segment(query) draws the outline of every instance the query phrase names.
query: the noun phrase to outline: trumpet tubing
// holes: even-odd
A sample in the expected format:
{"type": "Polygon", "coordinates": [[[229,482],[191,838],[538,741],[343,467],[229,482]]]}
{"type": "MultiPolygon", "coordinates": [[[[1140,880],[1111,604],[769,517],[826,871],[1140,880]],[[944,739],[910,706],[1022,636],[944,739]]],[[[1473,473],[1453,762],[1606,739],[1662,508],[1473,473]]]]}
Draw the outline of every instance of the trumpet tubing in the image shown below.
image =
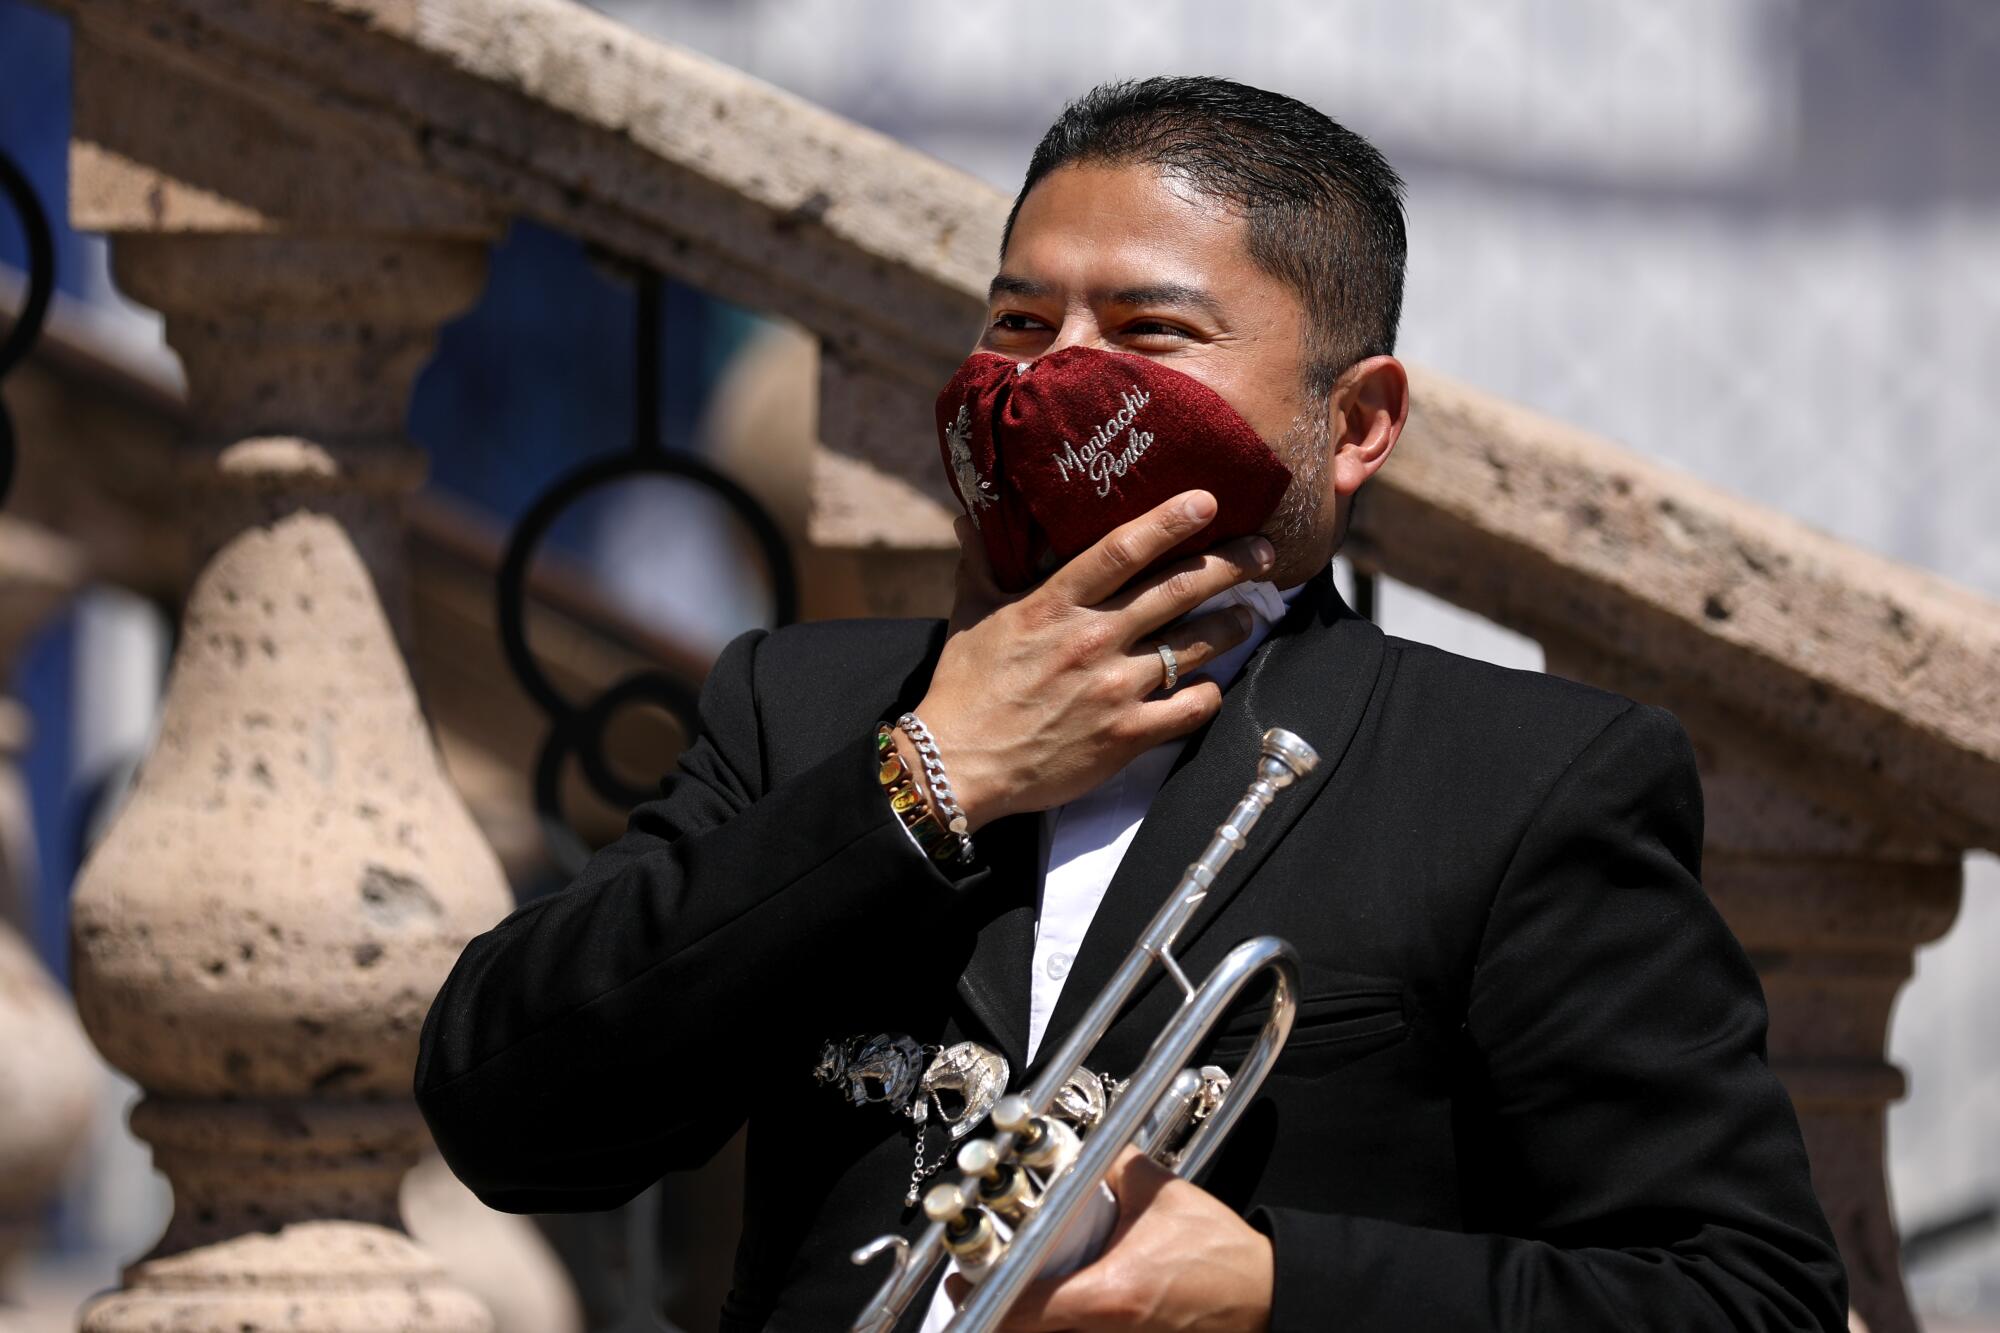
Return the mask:
{"type": "Polygon", "coordinates": [[[1130,1143],[1185,1178],[1201,1171],[1250,1103],[1288,1036],[1297,1005],[1298,961],[1290,945],[1273,937],[1254,937],[1235,946],[1198,987],[1191,983],[1170,950],[1218,875],[1283,787],[1312,770],[1319,760],[1311,746],[1291,732],[1274,727],[1263,734],[1256,777],[1034,1084],[994,1104],[983,1136],[970,1139],[958,1152],[959,1177],[933,1186],[922,1202],[929,1225],[915,1241],[884,1235],[853,1254],[858,1265],[888,1253],[893,1269],[851,1328],[851,1333],[888,1333],[945,1260],[951,1257],[975,1289],[948,1326],[952,1333],[986,1333],[999,1323],[1030,1279],[1087,1263],[1110,1230],[1104,1181],[1121,1150],[1130,1143]],[[1183,1002],[1131,1077],[1111,1092],[1083,1063],[1154,966],[1162,967],[1182,990],[1183,1002]],[[1225,1013],[1253,982],[1268,975],[1273,983],[1270,1004],[1256,1041],[1234,1073],[1188,1065],[1225,1013]],[[1087,1123],[1073,1128],[1065,1114],[1087,1123]]]}

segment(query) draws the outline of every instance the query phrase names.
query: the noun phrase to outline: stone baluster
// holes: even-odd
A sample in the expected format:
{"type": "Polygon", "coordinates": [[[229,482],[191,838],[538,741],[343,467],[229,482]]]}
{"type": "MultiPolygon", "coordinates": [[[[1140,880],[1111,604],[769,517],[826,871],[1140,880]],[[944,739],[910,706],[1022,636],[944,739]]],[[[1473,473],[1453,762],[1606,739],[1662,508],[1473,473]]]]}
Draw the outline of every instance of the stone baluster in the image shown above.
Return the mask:
{"type": "MultiPolygon", "coordinates": [[[[57,1188],[88,1126],[98,1071],[67,996],[48,975],[16,928],[27,926],[27,899],[36,864],[25,791],[16,765],[31,736],[30,717],[17,701],[0,696],[0,1280],[32,1236],[42,1208],[57,1188]]],[[[0,677],[13,666],[21,642],[73,589],[82,574],[80,559],[66,544],[19,521],[0,515],[0,677]]],[[[0,1332],[9,1328],[4,1288],[0,1288],[0,1332]]]]}
{"type": "Polygon", "coordinates": [[[417,1034],[430,997],[466,940],[510,906],[501,868],[445,774],[402,651],[401,509],[425,465],[401,431],[410,389],[441,323],[473,300],[484,278],[482,245],[375,233],[134,233],[113,238],[114,271],[124,291],[165,314],[167,337],[185,365],[194,430],[184,476],[191,523],[201,547],[153,746],[124,805],[79,875],[72,932],[79,1010],[99,1050],[145,1089],[131,1120],[175,1190],[175,1213],[161,1242],[83,1312],[84,1330],[486,1330],[490,1316],[401,1229],[397,1186],[428,1140],[409,1096],[417,1034]]]}
{"type": "Polygon", "coordinates": [[[1886,1177],[1886,1110],[1906,1092],[1904,1073],[1885,1058],[1890,1016],[1897,993],[1912,974],[1915,950],[1946,933],[1960,904],[1962,853],[1898,822],[1892,807],[1856,795],[1862,784],[1769,730],[1676,688],[1671,676],[1546,641],[1548,670],[1672,708],[1694,740],[1705,793],[1704,885],[1758,968],[1770,1012],[1769,1059],[1794,1100],[1816,1184],[1848,1269],[1851,1307],[1874,1333],[1918,1333],[1901,1272],[1898,1235],[1886,1177]]]}

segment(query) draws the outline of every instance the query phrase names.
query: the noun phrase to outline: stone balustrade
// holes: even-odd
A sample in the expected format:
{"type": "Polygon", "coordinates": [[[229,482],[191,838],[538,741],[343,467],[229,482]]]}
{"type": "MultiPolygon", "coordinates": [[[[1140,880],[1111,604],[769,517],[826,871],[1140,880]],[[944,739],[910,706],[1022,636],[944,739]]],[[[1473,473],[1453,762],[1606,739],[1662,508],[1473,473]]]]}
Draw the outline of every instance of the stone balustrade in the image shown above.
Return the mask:
{"type": "Polygon", "coordinates": [[[427,1140],[408,1094],[417,1031],[434,988],[465,941],[511,905],[501,868],[445,776],[404,659],[403,503],[424,476],[424,456],[401,435],[410,388],[439,326],[478,296],[490,230],[482,218],[369,162],[350,172],[173,66],[154,69],[80,24],[74,47],[78,154],[70,209],[77,225],[110,235],[120,288],[166,314],[168,340],[185,368],[190,434],[177,478],[197,565],[154,743],[121,810],[80,871],[74,910],[75,983],[82,1020],[100,1051],[146,1091],[132,1119],[176,1193],[166,1236],[83,1314],[85,1329],[281,1327],[488,1330],[489,1313],[402,1232],[397,1193],[427,1140]],[[263,192],[253,209],[228,184],[263,192]]]}
{"type": "MultiPolygon", "coordinates": [[[[48,976],[25,939],[27,888],[36,866],[33,831],[18,762],[31,736],[31,721],[19,702],[0,694],[0,1333],[13,1329],[5,1282],[14,1260],[33,1235],[43,1209],[57,1189],[88,1128],[97,1072],[83,1033],[60,987],[48,976]]],[[[10,673],[25,639],[76,589],[86,564],[74,545],[10,516],[0,514],[0,672],[10,673]]]]}
{"type": "MultiPolygon", "coordinates": [[[[949,509],[929,436],[929,398],[971,341],[1007,201],[989,187],[772,88],[555,0],[55,0],[77,27],[73,218],[110,235],[126,290],[165,311],[199,411],[190,472],[214,535],[188,613],[159,748],[80,889],[77,944],[83,1012],[99,1045],[150,1092],[136,1124],[157,1143],[181,1205],[163,1248],[92,1312],[91,1328],[123,1328],[194,1273],[220,1294],[266,1274],[336,1276],[350,1296],[326,1327],[375,1327],[361,1311],[424,1262],[384,1241],[383,1179],[355,1167],[363,1146],[404,1149],[408,1121],[391,1099],[409,1021],[457,939],[497,911],[497,873],[438,773],[397,648],[396,496],[418,469],[394,428],[431,329],[477,291],[479,247],[507,217],[525,216],[807,329],[819,340],[818,435],[810,532],[817,559],[849,561],[873,611],[938,611],[950,569],[949,509]],[[398,791],[394,817],[352,784],[398,791]]],[[[1358,561],[1524,632],[1544,644],[1550,668],[1675,708],[1695,738],[1709,797],[1707,883],[1759,962],[1773,1009],[1771,1052],[1801,1111],[1820,1189],[1850,1264],[1855,1308],[1878,1333],[1911,1331],[1884,1182],[1883,1117],[1902,1080],[1883,1058],[1887,1014],[1917,946],[1946,930],[1957,906],[1963,850],[2000,846],[2000,609],[1940,581],[1848,548],[1577,431],[1419,370],[1411,431],[1364,504],[1351,552],[1358,561]]],[[[427,1327],[471,1327],[478,1314],[439,1292],[427,1327]]]]}

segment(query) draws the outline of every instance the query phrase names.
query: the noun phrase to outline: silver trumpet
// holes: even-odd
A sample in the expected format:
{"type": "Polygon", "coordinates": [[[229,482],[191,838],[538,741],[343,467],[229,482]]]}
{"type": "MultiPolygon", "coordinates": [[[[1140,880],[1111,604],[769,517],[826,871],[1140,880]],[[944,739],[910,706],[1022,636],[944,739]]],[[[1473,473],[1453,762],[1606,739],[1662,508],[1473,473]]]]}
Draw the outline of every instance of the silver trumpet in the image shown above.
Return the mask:
{"type": "Polygon", "coordinates": [[[987,1333],[999,1323],[1031,1279],[1083,1266],[1100,1250],[1115,1215],[1104,1182],[1120,1151],[1129,1143],[1185,1178],[1200,1173],[1255,1095],[1290,1033],[1297,1001],[1298,961],[1292,946],[1272,936],[1256,937],[1234,946],[1197,989],[1169,951],[1219,874],[1281,789],[1313,770],[1319,759],[1312,747],[1292,732],[1273,727],[1263,734],[1257,776],[1033,1086],[994,1104],[986,1126],[990,1133],[964,1143],[958,1155],[959,1177],[933,1185],[923,1200],[929,1225],[914,1243],[892,1233],[854,1252],[857,1265],[889,1254],[894,1268],[851,1327],[851,1333],[888,1333],[949,1256],[975,1288],[948,1327],[954,1333],[987,1333]],[[1131,1078],[1110,1088],[1083,1064],[1155,963],[1162,967],[1183,991],[1183,1002],[1131,1078]],[[1268,1013],[1255,1043],[1234,1074],[1188,1064],[1235,999],[1261,974],[1269,972],[1274,986],[1268,1013]]]}

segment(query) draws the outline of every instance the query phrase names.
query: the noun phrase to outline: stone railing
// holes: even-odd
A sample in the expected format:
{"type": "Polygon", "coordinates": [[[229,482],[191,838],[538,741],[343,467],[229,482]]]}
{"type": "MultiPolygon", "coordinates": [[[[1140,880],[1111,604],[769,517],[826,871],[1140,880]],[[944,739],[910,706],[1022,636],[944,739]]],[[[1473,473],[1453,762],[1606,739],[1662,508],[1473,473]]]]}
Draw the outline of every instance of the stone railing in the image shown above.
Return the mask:
{"type": "MultiPolygon", "coordinates": [[[[31,907],[40,868],[28,790],[18,769],[35,731],[27,710],[0,686],[0,1333],[17,1328],[7,1280],[88,1129],[96,1069],[69,999],[46,973],[29,942],[35,927],[31,907]]],[[[0,207],[24,238],[28,270],[18,282],[0,273],[0,447],[0,506],[15,488],[17,472],[10,377],[18,373],[43,334],[56,284],[56,256],[49,216],[17,163],[0,147],[0,207]]],[[[55,610],[75,594],[88,568],[79,544],[0,511],[0,675],[12,678],[25,642],[55,610]]]]}
{"type": "MultiPolygon", "coordinates": [[[[22,449],[0,524],[0,661],[85,585],[124,589],[173,613],[194,575],[175,466],[188,428],[182,388],[170,360],[85,307],[58,297],[31,356],[0,388],[22,449]]],[[[505,526],[431,493],[415,496],[405,512],[412,665],[448,773],[517,890],[543,885],[556,873],[529,782],[546,723],[510,671],[497,623],[495,591],[507,534],[505,526]]],[[[0,699],[0,1274],[77,1155],[60,1151],[89,1128],[94,1062],[68,996],[44,977],[28,949],[10,941],[6,920],[30,902],[8,873],[33,867],[33,839],[9,764],[30,733],[19,704],[0,699]]],[[[482,1208],[432,1153],[403,1183],[402,1204],[411,1232],[494,1312],[499,1333],[562,1333],[580,1326],[577,1296],[530,1222],[482,1208]]],[[[665,670],[681,681],[699,682],[709,655],[632,618],[579,571],[555,558],[530,569],[523,591],[536,626],[541,667],[568,697],[595,699],[641,669],[665,670]]],[[[685,739],[672,719],[632,708],[608,738],[604,758],[622,773],[655,775],[685,739]]],[[[677,1247],[676,1300],[686,1326],[696,1327],[722,1300],[732,1236],[677,1247]]],[[[741,1157],[732,1153],[659,1192],[670,1221],[732,1209],[741,1157]]],[[[575,835],[599,845],[623,829],[623,811],[607,803],[578,801],[563,813],[575,835]]],[[[68,1266],[31,1278],[27,1328],[59,1301],[68,1266]]],[[[18,285],[0,268],[0,329],[21,309],[18,285]]],[[[577,1285],[606,1299],[608,1259],[577,1285]]],[[[5,1283],[0,1280],[0,1333],[11,1333],[5,1283]]]]}
{"type": "MultiPolygon", "coordinates": [[[[816,560],[851,563],[873,611],[937,611],[950,567],[946,499],[929,442],[928,401],[970,341],[1006,204],[991,188],[744,76],[554,0],[56,0],[76,27],[72,221],[108,235],[125,291],[161,310],[188,377],[193,425],[185,472],[206,538],[154,753],[78,886],[76,953],[80,1004],[92,1038],[148,1091],[134,1119],[175,1188],[179,1210],[159,1249],[86,1313],[87,1328],[235,1326],[297,1301],[328,1327],[468,1328],[484,1320],[394,1228],[394,1181],[421,1138],[403,1095],[415,1022],[456,946],[505,904],[498,867],[442,775],[405,668],[398,515],[423,461],[399,433],[410,384],[437,327],[479,292],[484,249],[511,217],[527,217],[810,331],[821,345],[811,536],[816,560]]],[[[1961,851],[2000,843],[2000,609],[1473,391],[1418,374],[1412,429],[1364,510],[1357,560],[1537,637],[1552,668],[1674,707],[1696,737],[1709,797],[1708,884],[1761,965],[1773,1008],[1772,1052],[1805,1121],[1818,1184],[1852,1269],[1855,1307],[1879,1333],[1911,1329],[1884,1180],[1883,1113],[1903,1085],[1882,1055],[1888,1012],[1917,946],[1947,929],[1959,900],[1961,851]]]]}
{"type": "MultiPolygon", "coordinates": [[[[26,938],[27,906],[36,865],[27,790],[16,768],[33,732],[27,713],[19,702],[0,693],[0,1333],[11,1333],[18,1325],[10,1315],[6,1280],[87,1132],[97,1070],[65,993],[43,970],[26,938]]],[[[0,513],[0,667],[11,671],[25,639],[80,583],[85,564],[73,544],[0,513]]]]}

